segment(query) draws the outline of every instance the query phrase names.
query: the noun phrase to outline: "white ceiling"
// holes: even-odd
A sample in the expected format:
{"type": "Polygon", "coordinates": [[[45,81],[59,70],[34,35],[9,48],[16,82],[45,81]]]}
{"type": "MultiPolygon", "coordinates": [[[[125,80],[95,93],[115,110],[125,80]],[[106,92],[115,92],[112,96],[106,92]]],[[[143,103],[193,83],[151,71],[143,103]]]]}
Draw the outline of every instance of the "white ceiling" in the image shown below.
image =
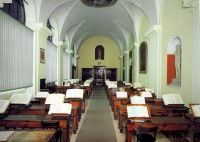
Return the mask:
{"type": "Polygon", "coordinates": [[[134,42],[138,42],[138,38],[140,27],[141,21],[144,16],[147,16],[150,26],[159,24],[159,18],[162,0],[118,0],[113,6],[109,7],[99,8],[89,7],[85,5],[79,0],[25,0],[29,3],[34,3],[36,19],[35,21],[38,23],[42,23],[46,24],[48,19],[50,19],[50,22],[53,23],[52,27],[56,27],[58,35],[57,41],[61,41],[65,40],[70,48],[71,50],[75,43],[78,48],[82,42],[88,38],[92,36],[98,35],[106,36],[114,40],[119,47],[121,53],[128,49],[129,43],[129,39],[132,38],[134,42]]]}

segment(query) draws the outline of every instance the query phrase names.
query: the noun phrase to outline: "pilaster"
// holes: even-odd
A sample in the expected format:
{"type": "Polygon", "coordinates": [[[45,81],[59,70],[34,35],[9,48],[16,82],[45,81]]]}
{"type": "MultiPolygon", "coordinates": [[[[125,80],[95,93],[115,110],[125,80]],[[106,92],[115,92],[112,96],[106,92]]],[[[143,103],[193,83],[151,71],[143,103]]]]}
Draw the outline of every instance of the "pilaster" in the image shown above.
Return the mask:
{"type": "Polygon", "coordinates": [[[43,79],[47,77],[47,68],[46,64],[47,42],[47,37],[50,35],[52,35],[52,31],[47,28],[43,23],[36,23],[35,29],[34,32],[34,64],[34,79],[33,77],[35,92],[36,94],[40,89],[40,79],[43,79]],[[41,54],[41,50],[44,50],[45,60],[45,62],[43,63],[40,62],[41,54]]]}
{"type": "Polygon", "coordinates": [[[147,70],[149,74],[149,87],[154,89],[157,96],[159,97],[161,93],[161,47],[161,35],[162,27],[159,25],[155,25],[149,29],[145,34],[146,37],[149,38],[148,53],[148,58],[152,60],[148,60],[149,69],[147,70]]]}

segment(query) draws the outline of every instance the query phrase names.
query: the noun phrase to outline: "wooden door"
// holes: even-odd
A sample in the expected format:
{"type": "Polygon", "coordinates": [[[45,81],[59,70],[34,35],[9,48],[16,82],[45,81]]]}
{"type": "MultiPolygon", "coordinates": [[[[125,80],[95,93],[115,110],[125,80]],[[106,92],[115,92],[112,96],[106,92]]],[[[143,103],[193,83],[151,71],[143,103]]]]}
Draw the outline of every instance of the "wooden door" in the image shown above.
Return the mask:
{"type": "Polygon", "coordinates": [[[105,66],[94,66],[94,79],[95,85],[100,86],[104,85],[105,73],[105,66]]]}

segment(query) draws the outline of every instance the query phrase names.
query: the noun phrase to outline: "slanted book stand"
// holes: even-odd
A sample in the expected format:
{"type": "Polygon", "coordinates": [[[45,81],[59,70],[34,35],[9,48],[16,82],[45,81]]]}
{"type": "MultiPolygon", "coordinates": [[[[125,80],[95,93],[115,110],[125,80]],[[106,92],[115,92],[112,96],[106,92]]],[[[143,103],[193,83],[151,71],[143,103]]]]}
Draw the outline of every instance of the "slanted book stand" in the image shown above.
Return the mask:
{"type": "Polygon", "coordinates": [[[132,122],[142,122],[151,121],[151,115],[150,110],[148,105],[144,104],[129,104],[131,105],[127,105],[128,120],[130,120],[132,122]]]}

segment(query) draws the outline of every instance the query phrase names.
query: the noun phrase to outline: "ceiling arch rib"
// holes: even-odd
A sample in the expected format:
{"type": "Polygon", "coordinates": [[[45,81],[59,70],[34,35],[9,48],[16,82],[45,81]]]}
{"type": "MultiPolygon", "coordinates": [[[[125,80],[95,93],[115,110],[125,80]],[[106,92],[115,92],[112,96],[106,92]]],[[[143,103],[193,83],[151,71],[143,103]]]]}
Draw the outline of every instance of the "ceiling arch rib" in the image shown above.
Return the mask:
{"type": "Polygon", "coordinates": [[[122,23],[118,21],[115,21],[116,25],[120,28],[125,38],[125,42],[126,40],[125,45],[127,51],[129,47],[129,38],[133,37],[132,36],[127,26],[122,23]]]}
{"type": "Polygon", "coordinates": [[[126,9],[121,5],[120,1],[119,1],[114,5],[108,8],[93,8],[83,5],[81,1],[77,1],[77,2],[71,10],[67,16],[63,25],[61,36],[62,37],[64,36],[65,38],[66,31],[70,28],[72,24],[77,22],[78,21],[85,20],[86,22],[81,26],[80,31],[78,29],[77,33],[79,33],[77,37],[77,35],[75,35],[74,39],[86,32],[90,31],[90,29],[99,30],[99,31],[103,28],[107,28],[106,31],[108,28],[108,31],[112,31],[116,32],[116,30],[118,31],[117,33],[123,36],[121,32],[115,24],[114,20],[120,21],[124,21],[126,22],[125,24],[129,27],[133,27],[133,23],[130,16],[127,13],[126,9]],[[82,29],[86,29],[87,30],[82,30],[82,29]]]}
{"type": "MultiPolygon", "coordinates": [[[[40,3],[40,7],[38,3],[38,22],[41,23],[46,23],[48,19],[55,10],[58,9],[59,6],[65,4],[63,3],[76,1],[78,0],[42,0],[41,5],[40,3]]],[[[36,0],[37,3],[40,0],[36,0]]]]}
{"type": "Polygon", "coordinates": [[[68,37],[69,41],[69,48],[72,49],[72,44],[73,46],[72,41],[74,36],[76,32],[82,25],[85,21],[80,21],[82,22],[77,23],[70,27],[70,28],[67,32],[66,36],[68,37]]]}
{"type": "Polygon", "coordinates": [[[156,2],[155,0],[122,0],[125,1],[130,2],[142,9],[147,16],[149,20],[151,26],[159,24],[158,23],[158,19],[156,2]]]}
{"type": "Polygon", "coordinates": [[[140,25],[143,17],[145,14],[141,9],[142,8],[140,8],[132,3],[127,1],[122,1],[123,6],[125,7],[131,18],[133,22],[134,28],[132,29],[133,31],[133,37],[135,42],[138,42],[139,38],[140,25]]]}
{"type": "Polygon", "coordinates": [[[114,37],[118,43],[118,44],[120,48],[120,52],[121,50],[120,55],[122,56],[124,52],[124,47],[123,49],[124,45],[123,47],[123,41],[114,33],[112,33],[114,37]]]}
{"type": "Polygon", "coordinates": [[[61,37],[61,32],[62,34],[61,30],[62,31],[65,20],[66,18],[67,20],[67,16],[73,7],[74,7],[77,2],[78,1],[69,1],[67,2],[66,2],[61,5],[59,5],[59,8],[58,6],[51,15],[51,17],[57,17],[58,24],[59,28],[59,34],[60,32],[59,36],[60,40],[63,40],[64,38],[64,36],[61,37]]]}

